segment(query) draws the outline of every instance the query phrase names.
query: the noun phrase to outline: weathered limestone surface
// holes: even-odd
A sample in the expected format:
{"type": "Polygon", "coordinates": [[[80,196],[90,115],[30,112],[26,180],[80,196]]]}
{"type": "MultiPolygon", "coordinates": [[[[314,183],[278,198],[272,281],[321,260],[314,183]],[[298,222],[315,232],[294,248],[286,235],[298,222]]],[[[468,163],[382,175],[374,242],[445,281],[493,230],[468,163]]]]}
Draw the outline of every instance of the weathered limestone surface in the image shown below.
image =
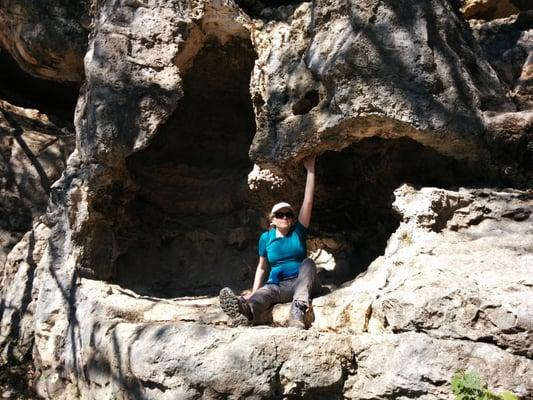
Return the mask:
{"type": "MultiPolygon", "coordinates": [[[[11,281],[3,286],[3,298],[14,304],[25,303],[32,312],[15,325],[5,324],[11,313],[3,315],[3,340],[10,329],[19,329],[20,345],[35,336],[33,352],[41,377],[36,382],[38,393],[48,398],[67,398],[78,390],[99,398],[192,398],[271,398],[276,395],[317,396],[324,393],[331,398],[450,398],[449,381],[451,372],[460,368],[476,369],[497,390],[509,389],[526,398],[533,393],[532,356],[533,309],[532,296],[532,226],[533,196],[530,192],[478,190],[445,191],[438,189],[403,186],[396,191],[395,206],[402,215],[403,222],[391,238],[384,256],[375,261],[365,273],[343,289],[314,299],[315,322],[308,332],[300,332],[285,328],[253,327],[231,327],[213,298],[156,299],[138,295],[126,289],[103,282],[78,278],[72,271],[72,256],[65,254],[64,268],[49,268],[50,257],[57,257],[53,231],[40,224],[10,254],[11,281]]],[[[288,306],[278,306],[274,312],[275,323],[284,325],[288,306]]]]}
{"type": "MultiPolygon", "coordinates": [[[[61,178],[51,185],[48,211],[7,256],[1,287],[0,346],[3,361],[16,362],[33,357],[39,375],[33,386],[44,398],[209,398],[267,398],[286,397],[380,399],[451,399],[448,383],[456,368],[476,369],[495,389],[509,389],[528,399],[533,394],[532,327],[532,191],[479,189],[451,191],[403,186],[396,191],[396,208],[402,219],[380,258],[350,284],[314,300],[315,323],[309,331],[301,332],[279,327],[232,327],[219,309],[211,291],[222,276],[238,286],[250,281],[256,251],[252,243],[261,226],[260,214],[277,196],[298,197],[298,173],[292,163],[307,155],[346,149],[372,136],[398,141],[397,147],[365,142],[379,162],[400,148],[416,149],[425,155],[446,155],[451,160],[478,161],[489,182],[495,167],[514,177],[517,172],[498,162],[500,143],[510,131],[514,148],[527,155],[530,150],[530,114],[507,97],[508,83],[494,70],[462,19],[445,0],[411,1],[304,2],[286,9],[281,18],[252,20],[232,0],[193,2],[148,0],[143,2],[95,2],[93,28],[84,61],[85,78],[75,116],[77,145],[61,178]],[[219,73],[225,83],[244,75],[246,88],[255,55],[249,94],[218,83],[219,73]],[[247,149],[256,166],[233,149],[247,149]],[[129,271],[137,285],[117,285],[127,281],[129,271]],[[188,285],[195,296],[181,296],[188,285]],[[245,60],[231,61],[236,54],[245,54],[245,60]],[[205,87],[189,79],[200,76],[205,87]],[[235,122],[250,119],[243,127],[235,122]]],[[[376,162],[356,169],[356,151],[337,161],[346,174],[378,190],[376,162]]],[[[336,269],[335,254],[317,250],[320,267],[336,269]]],[[[287,306],[274,309],[275,325],[284,325],[287,306]]],[[[314,243],[338,243],[315,232],[314,243]]],[[[528,158],[516,162],[522,168],[528,165],[528,158]]]]}
{"type": "Polygon", "coordinates": [[[484,152],[477,146],[483,130],[482,113],[486,111],[510,111],[514,108],[506,101],[502,87],[493,70],[484,58],[464,24],[446,1],[430,1],[402,3],[371,1],[359,2],[334,2],[322,1],[301,4],[287,21],[268,22],[253,31],[253,39],[258,52],[258,58],[251,85],[258,126],[258,130],[251,148],[251,156],[262,162],[287,160],[315,149],[339,149],[361,138],[376,135],[387,138],[407,136],[455,157],[475,157],[484,152]]]}
{"type": "Polygon", "coordinates": [[[527,11],[509,18],[495,20],[487,22],[472,20],[470,24],[477,41],[480,45],[486,58],[497,73],[509,97],[517,107],[517,111],[505,112],[486,112],[484,116],[490,143],[498,151],[507,153],[515,162],[509,162],[508,168],[532,170],[533,164],[533,36],[532,32],[533,22],[533,11],[527,11]]]}
{"type": "MultiPolygon", "coordinates": [[[[406,185],[397,190],[394,205],[403,215],[403,223],[390,239],[382,260],[378,260],[376,271],[389,270],[381,290],[374,289],[362,296],[375,295],[367,310],[369,331],[390,330],[397,332],[408,330],[422,331],[437,337],[467,338],[471,340],[491,342],[515,354],[532,356],[532,322],[531,278],[533,255],[531,244],[532,226],[530,219],[532,201],[531,193],[478,191],[449,192],[425,188],[418,192],[406,185]]],[[[356,294],[353,304],[361,304],[357,297],[364,293],[355,281],[353,287],[356,294]]],[[[369,273],[375,283],[378,276],[371,265],[369,273]]]]}
{"type": "Polygon", "coordinates": [[[533,26],[533,11],[521,13],[513,17],[486,22],[473,20],[469,22],[474,35],[481,47],[485,56],[500,78],[519,110],[531,110],[533,103],[532,89],[533,85],[532,75],[533,61],[533,34],[531,30],[533,26]]]}
{"type": "Polygon", "coordinates": [[[0,5],[0,46],[7,50],[23,69],[28,73],[37,77],[63,82],[83,82],[83,57],[86,51],[90,22],[88,2],[84,0],[67,2],[58,0],[50,0],[37,2],[21,0],[3,0],[0,5]]]}

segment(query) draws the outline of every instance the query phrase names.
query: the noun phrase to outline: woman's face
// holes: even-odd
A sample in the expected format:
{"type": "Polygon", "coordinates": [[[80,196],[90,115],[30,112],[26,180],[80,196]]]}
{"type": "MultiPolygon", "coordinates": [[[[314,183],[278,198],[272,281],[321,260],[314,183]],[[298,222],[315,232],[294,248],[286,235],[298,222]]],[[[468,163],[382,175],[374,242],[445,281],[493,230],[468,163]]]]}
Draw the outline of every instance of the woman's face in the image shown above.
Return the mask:
{"type": "Polygon", "coordinates": [[[285,230],[289,228],[293,225],[294,221],[294,211],[289,208],[282,208],[274,213],[272,219],[272,224],[277,228],[281,230],[285,230]]]}

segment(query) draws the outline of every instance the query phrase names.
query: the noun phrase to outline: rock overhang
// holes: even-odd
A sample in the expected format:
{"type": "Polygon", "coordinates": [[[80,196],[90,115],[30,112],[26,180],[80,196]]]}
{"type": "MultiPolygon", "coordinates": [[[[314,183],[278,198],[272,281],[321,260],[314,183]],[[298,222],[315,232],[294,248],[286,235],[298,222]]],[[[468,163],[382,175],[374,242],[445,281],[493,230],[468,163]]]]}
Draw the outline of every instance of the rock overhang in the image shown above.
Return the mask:
{"type": "Polygon", "coordinates": [[[447,3],[430,1],[398,7],[392,4],[366,1],[355,4],[302,3],[287,21],[258,23],[252,34],[258,53],[257,67],[252,78],[251,88],[257,117],[258,130],[250,151],[251,158],[261,165],[275,168],[274,164],[289,163],[310,153],[340,149],[365,137],[375,135],[387,138],[410,137],[447,155],[461,159],[489,159],[484,137],[485,129],[482,116],[483,110],[508,110],[512,109],[493,70],[483,58],[468,29],[447,3]],[[295,113],[294,109],[311,93],[317,93],[319,98],[310,104],[305,114],[295,113]]]}
{"type": "MultiPolygon", "coordinates": [[[[479,54],[479,49],[465,26],[448,5],[429,1],[409,6],[415,18],[406,18],[407,11],[388,4],[378,6],[370,0],[356,6],[350,3],[335,5],[302,2],[287,21],[251,20],[232,3],[206,2],[199,6],[177,12],[171,8],[155,7],[156,14],[143,6],[122,16],[124,21],[105,20],[96,30],[86,60],[88,97],[105,109],[106,101],[118,101],[126,112],[132,106],[132,114],[156,108],[167,110],[163,113],[146,113],[138,124],[115,126],[111,122],[102,127],[91,125],[81,130],[81,150],[85,148],[84,131],[94,132],[96,141],[101,137],[109,154],[113,142],[124,142],[121,158],[146,146],[161,124],[178,104],[180,96],[180,76],[187,70],[206,37],[217,37],[222,44],[230,38],[251,39],[258,56],[249,88],[256,112],[257,132],[250,150],[251,159],[263,166],[300,159],[307,154],[341,149],[365,137],[376,135],[383,137],[410,137],[453,157],[488,159],[484,141],[484,128],[481,111],[510,108],[494,72],[479,54]],[[146,38],[140,21],[148,14],[150,20],[160,20],[167,33],[146,38]],[[114,96],[114,88],[97,85],[110,75],[129,84],[114,96]],[[143,92],[142,100],[128,101],[137,92],[143,92]],[[142,127],[147,132],[135,134],[136,126],[142,127]],[[391,31],[390,25],[402,28],[391,31]],[[105,32],[117,32],[107,37],[105,32]],[[116,56],[123,54],[117,63],[116,56]],[[105,74],[99,77],[99,69],[105,74]]],[[[80,128],[85,118],[78,118],[80,128]]],[[[92,157],[97,157],[98,150],[94,149],[92,157]]],[[[83,113],[83,100],[78,115],[83,113]]]]}
{"type": "Polygon", "coordinates": [[[9,52],[25,72],[36,77],[58,82],[79,84],[84,80],[83,63],[83,56],[87,47],[87,39],[90,29],[90,13],[88,1],[80,0],[67,3],[59,1],[52,1],[45,3],[22,3],[15,1],[6,1],[0,11],[0,18],[3,28],[0,34],[0,46],[9,52]]]}

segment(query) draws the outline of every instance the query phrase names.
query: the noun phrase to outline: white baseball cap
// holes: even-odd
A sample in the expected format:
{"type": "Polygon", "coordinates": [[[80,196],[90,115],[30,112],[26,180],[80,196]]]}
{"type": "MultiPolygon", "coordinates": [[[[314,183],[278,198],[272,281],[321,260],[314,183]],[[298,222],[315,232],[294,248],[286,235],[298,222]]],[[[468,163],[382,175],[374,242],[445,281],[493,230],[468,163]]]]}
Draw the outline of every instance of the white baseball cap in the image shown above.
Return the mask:
{"type": "Polygon", "coordinates": [[[272,207],[271,214],[273,214],[281,209],[286,208],[288,208],[294,211],[292,207],[289,203],[285,202],[281,202],[276,204],[272,207]]]}

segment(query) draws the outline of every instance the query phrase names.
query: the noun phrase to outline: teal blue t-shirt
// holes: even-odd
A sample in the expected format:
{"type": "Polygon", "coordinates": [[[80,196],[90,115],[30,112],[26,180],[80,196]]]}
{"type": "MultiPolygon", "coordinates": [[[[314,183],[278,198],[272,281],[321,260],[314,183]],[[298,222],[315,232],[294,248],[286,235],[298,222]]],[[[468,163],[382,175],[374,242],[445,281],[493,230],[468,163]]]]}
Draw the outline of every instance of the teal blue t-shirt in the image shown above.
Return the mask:
{"type": "Polygon", "coordinates": [[[276,229],[273,228],[265,232],[260,236],[258,250],[259,256],[266,257],[270,265],[271,269],[267,283],[278,284],[282,280],[289,279],[297,276],[301,263],[307,256],[306,243],[307,230],[298,220],[285,237],[276,237],[276,229]]]}

